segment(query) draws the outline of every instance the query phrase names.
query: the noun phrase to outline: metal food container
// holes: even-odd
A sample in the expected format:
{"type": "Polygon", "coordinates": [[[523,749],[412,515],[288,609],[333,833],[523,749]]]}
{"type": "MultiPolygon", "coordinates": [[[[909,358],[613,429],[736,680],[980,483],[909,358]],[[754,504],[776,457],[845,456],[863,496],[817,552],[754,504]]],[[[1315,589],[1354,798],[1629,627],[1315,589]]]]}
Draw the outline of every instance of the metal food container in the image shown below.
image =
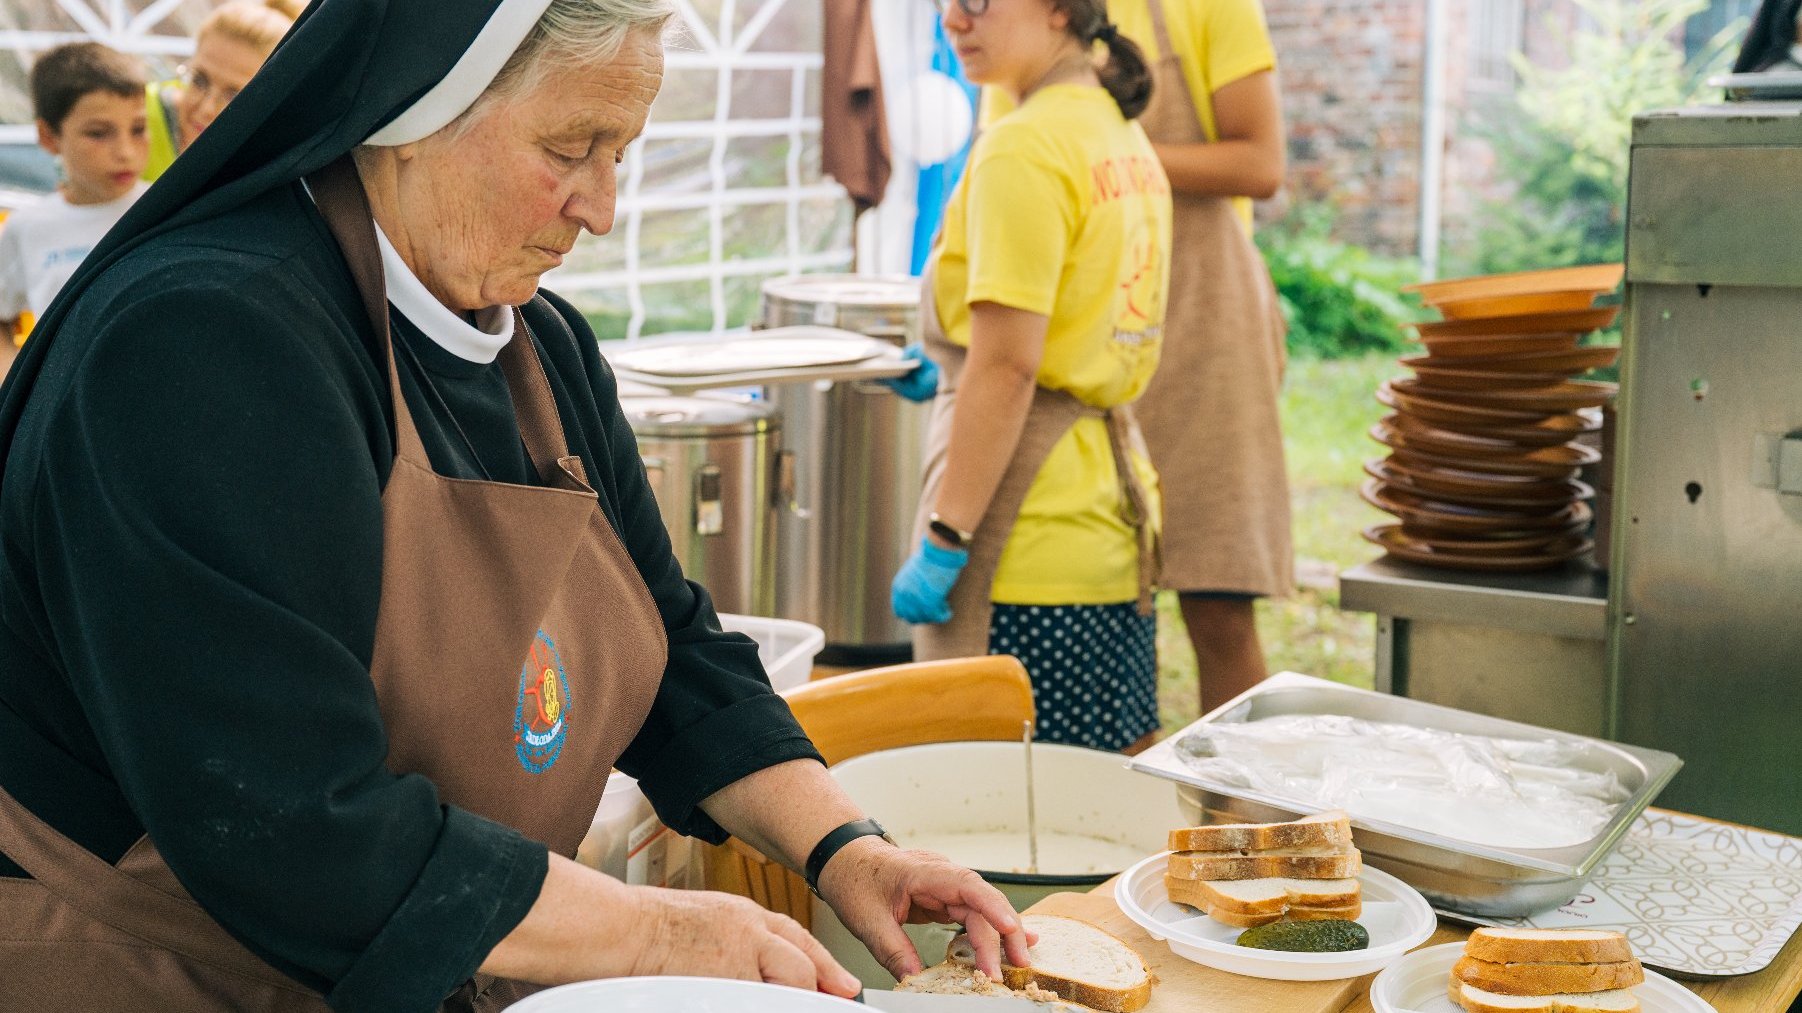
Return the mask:
{"type": "Polygon", "coordinates": [[[1204,822],[1281,822],[1322,811],[1319,804],[1211,782],[1197,775],[1175,751],[1178,739],[1209,726],[1294,715],[1333,715],[1492,738],[1560,741],[1579,748],[1583,769],[1613,773],[1630,794],[1598,835],[1581,845],[1551,849],[1514,849],[1459,841],[1390,822],[1353,817],[1357,845],[1370,865],[1403,879],[1441,910],[1493,918],[1518,917],[1560,906],[1574,897],[1607,855],[1681,766],[1681,760],[1668,753],[1546,729],[1284,672],[1263,682],[1132,760],[1132,768],[1177,781],[1180,802],[1189,818],[1204,822]]]}
{"type": "Polygon", "coordinates": [[[686,575],[707,587],[719,612],[766,616],[773,606],[775,563],[775,463],[780,441],[780,425],[767,404],[706,397],[640,396],[619,399],[634,435],[675,554],[686,575]]]}
{"type": "MultiPolygon", "coordinates": [[[[852,664],[904,660],[911,652],[911,629],[890,611],[890,582],[911,551],[912,528],[921,487],[928,405],[909,403],[886,386],[865,380],[848,382],[771,385],[766,392],[786,426],[785,457],[793,461],[793,502],[780,512],[775,615],[819,625],[826,637],[823,662],[852,664]]],[[[814,325],[841,328],[902,346],[920,340],[920,280],[916,278],[826,274],[775,278],[763,284],[762,327],[814,325]]]]}

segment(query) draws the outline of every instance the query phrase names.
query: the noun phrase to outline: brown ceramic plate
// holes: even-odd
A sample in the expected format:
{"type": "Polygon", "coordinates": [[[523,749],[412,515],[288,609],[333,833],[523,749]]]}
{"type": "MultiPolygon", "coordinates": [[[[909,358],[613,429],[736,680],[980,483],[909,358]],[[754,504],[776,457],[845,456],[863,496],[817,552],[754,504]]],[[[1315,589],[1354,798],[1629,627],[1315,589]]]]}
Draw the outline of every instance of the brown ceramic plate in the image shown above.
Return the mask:
{"type": "Polygon", "coordinates": [[[1586,535],[1579,532],[1554,531],[1518,536],[1488,537],[1455,537],[1432,534],[1421,534],[1408,530],[1406,525],[1395,523],[1371,526],[1363,531],[1364,538],[1378,544],[1398,543],[1423,549],[1483,556],[1515,556],[1547,551],[1557,551],[1565,546],[1561,543],[1582,541],[1586,535]]]}
{"type": "Polygon", "coordinates": [[[1577,480],[1550,481],[1518,476],[1491,477],[1454,469],[1419,470],[1392,461],[1372,460],[1366,462],[1364,469],[1367,474],[1394,487],[1437,501],[1486,508],[1529,510],[1551,510],[1576,501],[1593,499],[1595,489],[1577,480]]]}
{"type": "Polygon", "coordinates": [[[1454,394],[1451,398],[1422,396],[1413,391],[1416,381],[1403,379],[1386,382],[1379,386],[1375,399],[1386,406],[1441,426],[1480,430],[1509,426],[1529,426],[1544,420],[1548,412],[1501,409],[1462,403],[1454,394]]]}
{"type": "Polygon", "coordinates": [[[1500,372],[1556,373],[1567,374],[1614,365],[1620,353],[1620,346],[1595,346],[1577,348],[1519,352],[1490,355],[1415,355],[1401,358],[1402,365],[1415,369],[1423,367],[1500,372]]]}
{"type": "Polygon", "coordinates": [[[1378,425],[1386,428],[1397,442],[1378,436],[1376,428],[1372,430],[1372,437],[1391,447],[1402,445],[1460,457],[1478,458],[1519,456],[1540,449],[1540,445],[1525,445],[1504,439],[1440,428],[1410,415],[1392,413],[1384,416],[1378,425]]]}
{"type": "Polygon", "coordinates": [[[1421,383],[1439,389],[1460,391],[1501,390],[1554,387],[1567,379],[1563,373],[1550,373],[1491,371],[1425,365],[1403,361],[1415,372],[1421,383]]]}
{"type": "Polygon", "coordinates": [[[1465,407],[1480,407],[1516,412],[1545,414],[1600,407],[1611,402],[1618,391],[1618,385],[1609,382],[1560,380],[1553,385],[1539,388],[1505,389],[1445,389],[1422,378],[1414,380],[1402,379],[1393,381],[1393,389],[1399,394],[1458,404],[1465,407]]]}
{"type": "Polygon", "coordinates": [[[1582,472],[1579,466],[1547,461],[1522,460],[1518,458],[1455,458],[1409,449],[1397,449],[1388,453],[1390,459],[1409,470],[1461,470],[1489,478],[1531,479],[1535,481],[1570,481],[1582,472]]]}
{"type": "Polygon", "coordinates": [[[1599,292],[1589,289],[1567,291],[1498,296],[1446,301],[1432,304],[1448,320],[1514,316],[1546,313],[1569,312],[1591,308],[1599,292]]]}
{"type": "Polygon", "coordinates": [[[1396,558],[1424,565],[1452,569],[1494,572],[1529,572],[1552,568],[1593,550],[1593,541],[1577,536],[1558,541],[1539,549],[1506,555],[1495,555],[1450,551],[1408,538],[1397,529],[1373,529],[1364,533],[1365,537],[1396,558]]]}
{"type": "Polygon", "coordinates": [[[1419,283],[1403,287],[1401,291],[1419,294],[1424,304],[1431,305],[1475,299],[1570,291],[1610,292],[1618,287],[1624,275],[1624,265],[1619,262],[1572,267],[1467,277],[1419,283]]]}
{"type": "Polygon", "coordinates": [[[1457,359],[1532,353],[1567,352],[1577,350],[1581,335],[1569,332],[1502,336],[1479,335],[1475,336],[1421,337],[1420,341],[1427,347],[1430,355],[1436,358],[1457,359]]]}
{"type": "Polygon", "coordinates": [[[1556,334],[1583,334],[1609,326],[1621,312],[1619,305],[1556,313],[1546,313],[1419,323],[1412,325],[1423,338],[1486,336],[1510,336],[1556,334]]]}
{"type": "Polygon", "coordinates": [[[1553,510],[1516,510],[1477,507],[1434,500],[1390,485],[1378,479],[1368,479],[1360,487],[1360,497],[1379,509],[1397,516],[1412,530],[1432,531],[1448,534],[1520,534],[1569,529],[1579,524],[1587,524],[1594,514],[1586,503],[1575,502],[1553,510]]]}

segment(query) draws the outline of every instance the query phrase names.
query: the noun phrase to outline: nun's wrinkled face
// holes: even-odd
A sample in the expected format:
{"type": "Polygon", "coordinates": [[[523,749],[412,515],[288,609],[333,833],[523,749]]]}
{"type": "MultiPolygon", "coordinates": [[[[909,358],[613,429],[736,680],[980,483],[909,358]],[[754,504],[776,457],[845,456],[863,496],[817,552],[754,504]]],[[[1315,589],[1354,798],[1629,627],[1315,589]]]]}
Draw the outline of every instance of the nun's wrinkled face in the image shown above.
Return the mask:
{"type": "Polygon", "coordinates": [[[535,88],[477,109],[475,122],[442,130],[418,143],[397,148],[395,224],[401,234],[388,237],[429,290],[448,307],[459,312],[527,302],[535,294],[541,275],[562,263],[583,230],[602,236],[613,228],[619,166],[628,146],[643,130],[663,76],[663,49],[658,33],[631,34],[610,61],[550,72],[535,88]]]}

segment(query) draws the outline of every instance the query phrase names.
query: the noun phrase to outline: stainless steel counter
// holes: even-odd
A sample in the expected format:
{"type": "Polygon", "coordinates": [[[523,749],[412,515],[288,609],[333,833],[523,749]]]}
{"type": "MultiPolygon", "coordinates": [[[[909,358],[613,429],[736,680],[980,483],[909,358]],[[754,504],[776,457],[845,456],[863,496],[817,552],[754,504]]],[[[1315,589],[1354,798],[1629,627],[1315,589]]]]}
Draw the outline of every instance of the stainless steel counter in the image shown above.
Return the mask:
{"type": "Polygon", "coordinates": [[[1341,608],[1377,614],[1376,689],[1455,708],[1585,735],[1600,736],[1606,731],[1608,699],[1606,682],[1607,574],[1585,559],[1558,569],[1532,574],[1491,574],[1435,569],[1382,558],[1347,570],[1340,576],[1341,608]]]}

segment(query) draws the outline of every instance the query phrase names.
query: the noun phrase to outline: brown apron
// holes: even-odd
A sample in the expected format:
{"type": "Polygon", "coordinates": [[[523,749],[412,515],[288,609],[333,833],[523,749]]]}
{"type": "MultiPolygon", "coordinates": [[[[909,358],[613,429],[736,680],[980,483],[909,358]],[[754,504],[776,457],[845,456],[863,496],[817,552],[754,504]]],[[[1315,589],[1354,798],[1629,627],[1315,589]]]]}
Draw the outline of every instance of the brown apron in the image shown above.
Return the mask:
{"type": "MultiPolygon", "coordinates": [[[[1121,515],[1136,534],[1139,554],[1139,608],[1142,615],[1151,615],[1158,554],[1148,492],[1131,463],[1131,452],[1146,453],[1130,405],[1103,410],[1086,404],[1068,393],[1036,386],[1019,444],[977,529],[967,564],[948,597],[954,617],[945,624],[917,624],[912,627],[915,660],[923,661],[987,655],[992,611],[991,590],[1002,552],[1033,482],[1054,447],[1080,417],[1103,417],[1107,423],[1110,447],[1121,485],[1121,515]]],[[[914,527],[914,544],[923,538],[944,477],[959,382],[968,351],[950,341],[944,333],[934,297],[936,268],[929,268],[923,285],[921,313],[924,351],[941,369],[940,386],[930,414],[924,484],[914,527]]]]}
{"type": "MultiPolygon", "coordinates": [[[[444,801],[510,826],[570,857],[588,829],[611,767],[650,710],[665,665],[667,641],[651,595],[568,448],[552,394],[522,318],[500,361],[514,401],[524,444],[547,488],[453,479],[434,474],[397,381],[372,216],[348,157],[308,180],[315,199],[345,254],[382,343],[395,417],[396,457],[383,496],[382,581],[371,674],[390,745],[389,769],[431,778],[444,801]]],[[[114,866],[85,851],[0,791],[0,848],[34,879],[0,879],[0,1006],[22,1009],[202,1013],[243,1010],[322,1013],[323,999],[253,956],[188,896],[145,837],[114,866]]],[[[498,1010],[535,988],[479,974],[445,1001],[444,1010],[498,1010]]]]}
{"type": "MultiPolygon", "coordinates": [[[[1278,409],[1285,357],[1285,327],[1266,265],[1248,236],[1230,198],[1174,192],[1174,230],[1162,358],[1150,386],[1135,406],[1166,503],[1162,536],[1161,586],[1180,591],[1227,591],[1266,595],[1287,595],[1293,582],[1290,506],[1278,409]]],[[[1154,67],[1151,103],[1139,121],[1155,144],[1207,143],[1165,20],[1164,0],[1147,0],[1160,56],[1154,67]]]]}

